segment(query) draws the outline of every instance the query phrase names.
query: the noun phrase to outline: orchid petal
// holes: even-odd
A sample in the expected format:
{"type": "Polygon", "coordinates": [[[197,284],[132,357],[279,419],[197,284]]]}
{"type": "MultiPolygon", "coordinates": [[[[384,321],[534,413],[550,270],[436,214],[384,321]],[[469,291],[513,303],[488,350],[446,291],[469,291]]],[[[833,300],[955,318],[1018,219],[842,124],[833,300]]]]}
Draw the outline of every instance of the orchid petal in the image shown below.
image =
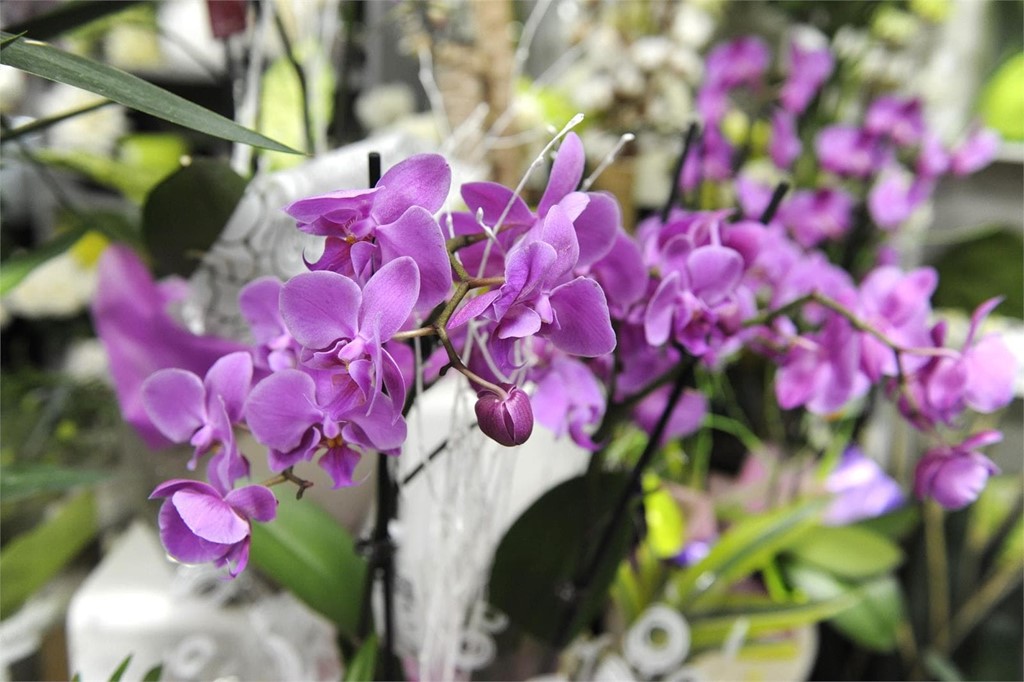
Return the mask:
{"type": "Polygon", "coordinates": [[[206,563],[220,559],[230,551],[231,545],[211,542],[196,536],[183,520],[179,512],[171,500],[167,500],[161,507],[158,518],[161,540],[170,555],[177,560],[186,563],[193,564],[206,563]]]}
{"type": "Polygon", "coordinates": [[[249,535],[250,528],[248,522],[239,516],[235,510],[219,496],[213,496],[186,490],[180,490],[172,495],[170,499],[185,525],[198,537],[206,541],[222,544],[232,544],[240,541],[249,535]]]}
{"type": "Polygon", "coordinates": [[[574,221],[579,247],[578,266],[587,266],[597,261],[609,253],[622,224],[621,209],[614,197],[609,194],[601,192],[588,193],[589,202],[584,210],[574,221]]]}
{"type": "Polygon", "coordinates": [[[359,322],[360,336],[367,338],[368,330],[373,329],[372,338],[378,346],[392,337],[408,320],[419,296],[420,282],[420,273],[415,261],[406,255],[384,264],[367,283],[362,292],[362,303],[359,309],[359,322]]]}
{"type": "Polygon", "coordinates": [[[262,522],[272,521],[276,516],[278,501],[272,491],[267,487],[259,485],[250,485],[229,492],[225,497],[225,502],[242,514],[242,516],[262,522]]]}
{"type": "Polygon", "coordinates": [[[252,356],[247,352],[237,352],[225,356],[216,362],[207,373],[204,384],[208,396],[219,396],[222,400],[227,417],[231,423],[236,423],[241,420],[244,404],[251,385],[253,374],[253,365],[252,356]]]}
{"type": "Polygon", "coordinates": [[[491,227],[495,226],[507,206],[509,210],[504,219],[503,226],[528,226],[533,224],[535,218],[521,197],[502,185],[490,182],[474,182],[462,184],[460,192],[473,217],[482,209],[483,213],[483,222],[491,227]]]}
{"type": "Polygon", "coordinates": [[[550,175],[547,187],[538,206],[537,212],[539,216],[545,216],[552,206],[578,187],[583,175],[585,160],[583,145],[579,137],[574,133],[569,133],[564,139],[556,156],[550,175]]]}
{"type": "Polygon", "coordinates": [[[579,277],[574,280],[558,287],[551,292],[550,301],[556,321],[547,328],[546,335],[557,348],[571,354],[592,357],[604,355],[614,350],[616,343],[615,333],[611,326],[607,302],[604,292],[595,280],[579,277]]]}
{"type": "Polygon", "coordinates": [[[435,213],[440,209],[448,195],[451,181],[451,170],[444,158],[437,154],[420,154],[411,157],[397,164],[386,172],[378,184],[380,191],[376,197],[370,213],[380,225],[388,224],[396,220],[412,206],[420,206],[430,213],[435,213]]]}
{"type": "Polygon", "coordinates": [[[142,384],[142,400],[149,418],[161,433],[174,442],[181,443],[187,442],[192,436],[206,421],[205,392],[202,382],[194,373],[178,369],[165,369],[157,372],[142,384]]]}
{"type": "Polygon", "coordinates": [[[257,440],[261,443],[277,450],[288,452],[299,446],[310,426],[320,423],[323,412],[314,404],[315,384],[310,376],[298,370],[283,370],[268,377],[256,385],[251,392],[245,410],[248,424],[257,440]]]}
{"type": "Polygon", "coordinates": [[[313,349],[326,349],[340,339],[352,339],[356,333],[356,323],[361,297],[358,285],[348,277],[327,271],[317,271],[296,275],[284,285],[281,295],[281,315],[290,332],[301,345],[313,349]]]}
{"type": "Polygon", "coordinates": [[[418,206],[413,206],[394,223],[379,228],[376,234],[383,262],[387,263],[404,256],[412,257],[418,267],[419,289],[416,308],[423,310],[430,310],[446,298],[452,286],[453,279],[449,256],[440,226],[430,213],[418,206]]]}

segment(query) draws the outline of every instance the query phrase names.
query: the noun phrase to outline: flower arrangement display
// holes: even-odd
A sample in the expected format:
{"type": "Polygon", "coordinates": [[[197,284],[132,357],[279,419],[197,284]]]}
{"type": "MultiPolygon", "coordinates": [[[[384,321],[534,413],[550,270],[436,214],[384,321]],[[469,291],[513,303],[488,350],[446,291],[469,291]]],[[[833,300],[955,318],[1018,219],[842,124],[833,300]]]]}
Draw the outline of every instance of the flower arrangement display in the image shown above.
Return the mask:
{"type": "MultiPolygon", "coordinates": [[[[517,85],[527,54],[492,46],[493,61],[469,65],[495,111],[466,108],[442,153],[368,154],[365,186],[301,193],[265,209],[286,214],[302,238],[266,243],[302,245],[302,272],[282,278],[228,263],[246,333],[233,339],[207,332],[181,280],[155,281],[149,270],[189,275],[201,286],[217,279],[195,257],[213,249],[201,226],[245,220],[244,180],[200,158],[145,190],[140,233],[107,221],[91,310],[93,328],[106,349],[120,413],[152,451],[178,446],[185,469],[148,493],[166,555],[180,564],[212,564],[232,586],[261,571],[333,622],[349,679],[557,678],[670,680],[829,675],[822,662],[839,640],[890,676],[946,676],[980,620],[1021,584],[1019,481],[999,474],[1000,413],[1017,397],[1019,350],[991,327],[1003,297],[984,299],[959,326],[933,303],[940,273],[920,261],[919,241],[939,186],[984,170],[1000,151],[1000,135],[974,121],[953,134],[936,123],[921,93],[868,76],[850,29],[784,31],[782,38],[732,33],[714,43],[735,8],[692,1],[668,7],[541,2],[523,26],[524,41],[534,41],[546,12],[587,14],[571,41],[578,60],[548,83],[517,85]],[[515,97],[566,98],[573,105],[517,182],[508,179],[519,158],[499,136],[537,142],[515,97]],[[317,512],[306,494],[324,474],[334,490],[374,488],[374,511],[353,537],[317,512]],[[639,202],[600,189],[600,177],[623,151],[674,160],[639,202]],[[174,196],[224,197],[169,256],[174,196]],[[468,172],[454,150],[474,139],[494,153],[493,182],[468,172]],[[513,473],[543,460],[570,462],[523,493],[513,473]],[[967,558],[954,577],[982,587],[950,590],[948,560],[954,549],[967,558]],[[968,519],[963,541],[950,542],[946,519],[968,519]]],[[[438,34],[447,40],[436,97],[457,100],[462,54],[482,50],[474,5],[401,3],[393,10],[415,28],[422,67],[438,34]]],[[[177,114],[241,143],[292,151],[262,135],[183,109],[177,114]]],[[[251,189],[262,202],[306,178],[290,157],[235,158],[291,169],[288,182],[251,189]]],[[[4,64],[31,65],[32,49],[54,49],[4,32],[4,64]]],[[[229,34],[247,30],[243,3],[208,3],[229,34]]],[[[901,11],[887,6],[871,30],[898,47],[901,11]]],[[[316,98],[273,10],[260,31],[276,20],[304,99],[316,98]]],[[[323,148],[326,136],[306,110],[302,128],[310,150],[323,148]]],[[[513,10],[495,3],[484,15],[497,25],[513,10]]],[[[74,222],[72,245],[91,229],[74,222]]]]}

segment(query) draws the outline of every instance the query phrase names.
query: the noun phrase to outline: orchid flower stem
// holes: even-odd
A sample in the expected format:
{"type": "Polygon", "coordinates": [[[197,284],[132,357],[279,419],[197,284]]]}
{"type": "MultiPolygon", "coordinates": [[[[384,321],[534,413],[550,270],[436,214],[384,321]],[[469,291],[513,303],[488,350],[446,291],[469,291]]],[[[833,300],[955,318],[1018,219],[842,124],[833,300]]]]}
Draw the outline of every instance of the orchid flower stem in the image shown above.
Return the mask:
{"type": "Polygon", "coordinates": [[[295,483],[298,487],[296,494],[296,499],[299,500],[303,497],[305,490],[313,486],[314,482],[300,478],[293,473],[293,467],[288,467],[279,474],[268,479],[262,482],[261,485],[268,487],[288,482],[295,483]]]}
{"type": "Polygon", "coordinates": [[[555,645],[558,649],[566,644],[565,640],[576,617],[581,602],[608,556],[612,548],[614,538],[628,518],[627,509],[630,503],[641,489],[640,482],[643,473],[661,446],[661,441],[672,414],[684,390],[688,373],[679,371],[664,409],[650,436],[644,449],[630,473],[629,478],[622,490],[598,541],[594,552],[584,570],[573,584],[573,599],[556,633],[555,645]]]}
{"type": "Polygon", "coordinates": [[[937,634],[934,646],[938,648],[940,642],[945,642],[946,650],[950,652],[954,651],[977,624],[1021,582],[1023,565],[1019,561],[999,569],[984,582],[960,608],[949,621],[944,624],[937,634]]]}
{"type": "Polygon", "coordinates": [[[767,206],[764,210],[759,220],[763,225],[768,225],[774,217],[785,195],[791,186],[785,182],[780,182],[776,187],[767,206]]]}
{"type": "Polygon", "coordinates": [[[454,348],[443,324],[437,324],[435,328],[442,345],[445,349],[449,359],[449,367],[455,369],[461,373],[472,382],[481,386],[493,392],[503,400],[508,398],[508,393],[504,388],[485,379],[468,368],[463,362],[454,348]]]}
{"type": "Polygon", "coordinates": [[[693,147],[699,132],[699,127],[697,123],[693,121],[687,129],[685,136],[683,148],[673,172],[670,194],[665,203],[660,214],[661,221],[663,224],[667,222],[672,208],[677,202],[681,188],[681,175],[687,159],[693,147]]]}
{"type": "Polygon", "coordinates": [[[949,583],[943,509],[934,500],[928,500],[924,506],[924,525],[928,591],[929,599],[929,632],[937,650],[944,653],[948,650],[948,634],[947,627],[950,614],[949,591],[949,583]]]}
{"type": "Polygon", "coordinates": [[[748,451],[754,452],[763,449],[763,443],[747,426],[740,421],[723,415],[709,414],[705,418],[704,423],[704,427],[732,435],[738,439],[748,451]]]}

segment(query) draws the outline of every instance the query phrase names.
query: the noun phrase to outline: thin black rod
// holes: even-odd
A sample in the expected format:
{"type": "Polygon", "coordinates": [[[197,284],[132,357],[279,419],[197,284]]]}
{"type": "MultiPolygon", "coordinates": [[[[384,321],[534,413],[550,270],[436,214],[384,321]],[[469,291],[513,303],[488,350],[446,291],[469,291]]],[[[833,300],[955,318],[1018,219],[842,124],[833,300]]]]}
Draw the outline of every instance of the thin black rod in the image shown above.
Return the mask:
{"type": "Polygon", "coordinates": [[[698,124],[694,121],[687,129],[685,136],[683,148],[681,153],[677,160],[672,176],[673,180],[671,185],[670,194],[662,209],[660,216],[662,223],[667,223],[671,209],[678,201],[681,190],[681,175],[686,161],[692,149],[697,137],[699,130],[698,124]]]}
{"type": "Polygon", "coordinates": [[[768,204],[760,217],[759,222],[766,225],[773,219],[780,205],[783,198],[788,191],[790,187],[789,183],[783,181],[777,185],[768,204]]]}

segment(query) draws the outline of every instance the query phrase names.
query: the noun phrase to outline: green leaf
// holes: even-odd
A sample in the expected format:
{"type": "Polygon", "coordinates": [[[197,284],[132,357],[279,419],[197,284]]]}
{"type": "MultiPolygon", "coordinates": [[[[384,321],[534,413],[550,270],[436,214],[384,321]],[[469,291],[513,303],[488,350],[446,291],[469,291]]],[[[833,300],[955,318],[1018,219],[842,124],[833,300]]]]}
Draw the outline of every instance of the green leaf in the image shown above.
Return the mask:
{"type": "Polygon", "coordinates": [[[378,648],[377,635],[370,635],[358,650],[346,667],[344,678],[344,682],[363,682],[374,678],[378,648]]]}
{"type": "Polygon", "coordinates": [[[984,87],[979,104],[979,112],[985,124],[997,130],[1004,139],[1024,142],[1024,88],[1020,87],[1024,79],[1024,53],[1018,53],[1001,65],[984,87]]]}
{"type": "Polygon", "coordinates": [[[13,129],[5,129],[1,138],[2,142],[11,142],[25,135],[39,132],[64,121],[96,110],[113,103],[109,100],[105,100],[86,105],[82,107],[46,118],[36,120],[13,129]]]}
{"type": "Polygon", "coordinates": [[[23,31],[19,33],[5,36],[0,42],[0,51],[1,51],[11,44],[23,37],[25,35],[23,31]]]}
{"type": "Polygon", "coordinates": [[[47,463],[24,462],[10,464],[0,467],[0,498],[7,502],[45,492],[63,491],[79,486],[93,484],[109,477],[109,473],[104,471],[63,467],[47,463]]]}
{"type": "Polygon", "coordinates": [[[707,606],[722,595],[730,586],[758,570],[780,552],[791,547],[820,522],[820,513],[828,501],[824,497],[805,501],[765,514],[748,517],[736,523],[719,539],[706,557],[681,573],[675,581],[678,605],[692,607],[707,606]]]}
{"type": "Polygon", "coordinates": [[[31,271],[44,262],[64,252],[86,234],[87,229],[80,225],[56,237],[40,247],[28,252],[18,254],[4,260],[0,266],[0,296],[7,294],[28,275],[31,271]]]}
{"type": "Polygon", "coordinates": [[[1007,534],[1000,549],[995,558],[994,562],[997,567],[1002,568],[1016,564],[1024,567],[1024,517],[1020,517],[1014,524],[1007,534]]]}
{"type": "MultiPolygon", "coordinates": [[[[288,145],[301,149],[306,146],[305,111],[302,88],[294,66],[287,56],[282,56],[272,62],[264,74],[260,96],[259,132],[270,135],[288,145]]],[[[319,62],[322,68],[316,69],[317,78],[308,82],[307,86],[310,90],[310,117],[312,122],[331,120],[334,101],[333,95],[335,88],[333,70],[326,67],[327,59],[318,46],[311,43],[306,43],[295,47],[296,57],[300,64],[315,60],[319,62]]],[[[271,169],[284,169],[302,162],[302,158],[291,155],[287,156],[271,152],[266,154],[271,169]]]]}
{"type": "Polygon", "coordinates": [[[933,649],[930,649],[924,653],[923,661],[925,668],[941,682],[959,682],[967,678],[959,671],[953,661],[933,649]]]}
{"type": "Polygon", "coordinates": [[[146,672],[142,679],[142,682],[159,682],[162,675],[162,664],[158,664],[146,672]]]}
{"type": "Polygon", "coordinates": [[[968,523],[967,537],[972,551],[982,552],[1007,522],[1011,514],[1015,509],[1021,493],[1021,480],[1019,476],[1005,475],[990,478],[981,494],[970,508],[968,523]]]}
{"type": "Polygon", "coordinates": [[[985,231],[975,238],[960,243],[941,254],[934,264],[939,274],[939,282],[933,297],[933,306],[958,308],[969,314],[977,305],[992,297],[1002,295],[1006,298],[995,311],[999,314],[1019,319],[1024,318],[1024,270],[1020,267],[1024,256],[1024,239],[1013,230],[993,228],[985,231]]]}
{"type": "MultiPolygon", "coordinates": [[[[24,38],[8,45],[0,54],[0,62],[44,78],[74,86],[100,95],[128,107],[212,136],[257,147],[292,153],[300,153],[228,119],[119,69],[62,51],[44,43],[24,38]]],[[[0,38],[7,39],[11,34],[0,31],[0,38]]]]}
{"type": "Polygon", "coordinates": [[[644,507],[647,530],[647,543],[658,558],[670,558],[679,554],[685,544],[686,534],[686,525],[678,504],[672,496],[661,484],[657,476],[649,473],[644,480],[644,507]]]}
{"type": "Polygon", "coordinates": [[[691,634],[691,646],[696,650],[721,647],[741,621],[746,621],[746,634],[748,638],[755,638],[833,618],[857,603],[857,596],[847,593],[830,599],[802,604],[774,605],[766,608],[696,616],[689,619],[691,634]]]}
{"type": "Polygon", "coordinates": [[[65,502],[54,515],[32,530],[13,539],[0,551],[0,618],[5,618],[18,608],[34,593],[60,572],[91,540],[97,532],[95,499],[91,493],[82,493],[65,502]]]}
{"type": "Polygon", "coordinates": [[[898,581],[892,576],[881,577],[856,585],[845,582],[822,570],[802,564],[792,564],[786,571],[787,576],[797,587],[811,598],[817,600],[834,599],[842,595],[852,595],[857,599],[854,605],[830,620],[832,625],[863,647],[880,652],[892,651],[896,646],[899,629],[904,620],[903,598],[898,581]]]}
{"type": "Polygon", "coordinates": [[[251,563],[336,624],[343,635],[354,636],[357,628],[366,568],[365,560],[356,553],[350,534],[328,514],[310,500],[296,500],[289,494],[280,499],[276,520],[268,524],[252,524],[251,563]]]}
{"type": "Polygon", "coordinates": [[[133,655],[129,654],[119,665],[112,674],[108,682],[119,682],[123,676],[131,662],[133,655]]]}
{"type": "Polygon", "coordinates": [[[108,0],[77,0],[73,2],[63,2],[51,11],[16,25],[7,27],[5,30],[12,33],[26,33],[32,38],[38,40],[47,40],[94,21],[123,11],[134,5],[139,4],[141,0],[123,0],[119,2],[112,2],[108,0]]]}
{"type": "Polygon", "coordinates": [[[901,540],[915,530],[920,522],[920,509],[915,505],[906,505],[899,509],[880,516],[869,518],[854,524],[857,527],[885,536],[894,541],[901,540]]]}
{"type": "Polygon", "coordinates": [[[201,257],[217,239],[244,193],[246,181],[232,170],[225,162],[209,159],[195,159],[192,163],[168,177],[150,192],[143,209],[142,236],[147,249],[153,258],[156,271],[160,275],[176,274],[185,277],[189,276],[199,264],[201,257]]]}
{"type": "Polygon", "coordinates": [[[632,524],[628,519],[621,523],[602,566],[598,569],[588,592],[582,596],[571,622],[573,603],[562,596],[580,576],[596,550],[595,545],[628,479],[623,473],[603,473],[593,476],[581,476],[562,483],[546,493],[519,517],[503,538],[495,553],[488,591],[491,603],[506,613],[512,622],[525,631],[546,642],[553,642],[562,635],[569,639],[593,618],[603,604],[629,542],[632,524]],[[566,633],[559,632],[566,623],[566,633]]]}
{"type": "Polygon", "coordinates": [[[820,568],[840,578],[857,581],[892,570],[904,560],[903,552],[895,543],[883,536],[866,529],[854,526],[822,526],[811,530],[796,544],[790,548],[789,552],[803,562],[820,568]]]}
{"type": "Polygon", "coordinates": [[[140,205],[154,186],[168,175],[165,169],[128,164],[105,155],[78,150],[41,149],[35,152],[36,158],[43,163],[82,174],[100,184],[118,191],[131,201],[140,205]]]}

